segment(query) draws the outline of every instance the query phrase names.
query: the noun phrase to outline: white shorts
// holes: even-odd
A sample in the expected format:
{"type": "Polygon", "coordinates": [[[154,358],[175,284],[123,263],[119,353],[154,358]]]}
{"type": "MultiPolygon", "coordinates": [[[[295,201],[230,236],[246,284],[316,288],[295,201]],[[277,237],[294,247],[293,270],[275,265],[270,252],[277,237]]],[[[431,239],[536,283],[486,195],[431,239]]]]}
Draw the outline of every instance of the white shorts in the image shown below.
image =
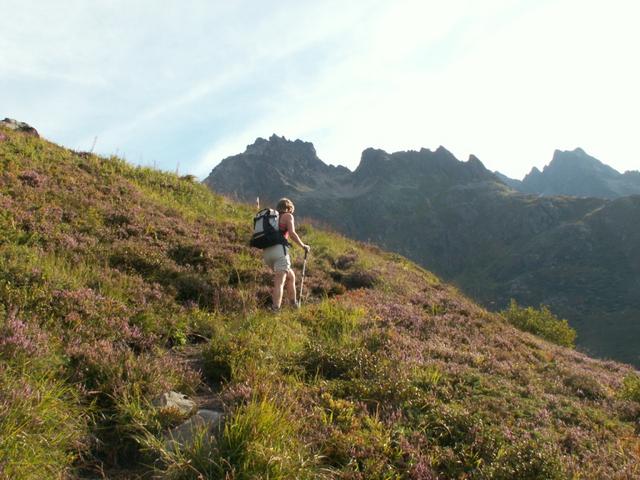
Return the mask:
{"type": "Polygon", "coordinates": [[[266,248],[263,252],[263,258],[266,264],[276,272],[287,272],[291,267],[291,261],[289,253],[289,248],[279,244],[266,248]]]}

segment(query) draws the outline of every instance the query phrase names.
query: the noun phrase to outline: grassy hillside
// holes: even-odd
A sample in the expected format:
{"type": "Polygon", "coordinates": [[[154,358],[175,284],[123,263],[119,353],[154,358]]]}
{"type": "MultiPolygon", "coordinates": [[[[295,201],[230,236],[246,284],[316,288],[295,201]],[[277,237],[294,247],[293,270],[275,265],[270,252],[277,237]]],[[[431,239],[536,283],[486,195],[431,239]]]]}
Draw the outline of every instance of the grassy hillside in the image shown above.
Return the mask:
{"type": "Polygon", "coordinates": [[[269,300],[270,273],[262,265],[259,253],[246,247],[252,210],[214,195],[191,179],[131,166],[119,159],[72,152],[37,138],[1,129],[0,146],[0,479],[54,478],[407,479],[451,478],[510,479],[637,478],[640,474],[640,379],[634,370],[618,363],[597,361],[514,328],[503,318],[485,311],[404,258],[302,225],[303,239],[313,247],[303,308],[274,315],[262,308],[269,300]],[[215,443],[199,442],[182,452],[165,451],[160,440],[167,429],[183,420],[177,414],[153,408],[151,399],[172,388],[226,411],[226,425],[215,443]]]}

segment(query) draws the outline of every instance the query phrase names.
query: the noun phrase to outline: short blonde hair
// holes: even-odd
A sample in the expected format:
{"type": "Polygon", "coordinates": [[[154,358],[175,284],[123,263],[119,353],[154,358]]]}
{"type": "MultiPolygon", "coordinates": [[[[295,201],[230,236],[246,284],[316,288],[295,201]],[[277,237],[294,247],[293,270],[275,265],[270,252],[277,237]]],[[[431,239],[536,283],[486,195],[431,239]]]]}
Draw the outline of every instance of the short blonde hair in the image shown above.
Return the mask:
{"type": "Polygon", "coordinates": [[[295,209],[293,202],[289,199],[287,198],[283,198],[279,200],[277,204],[276,209],[279,213],[293,213],[295,209]]]}

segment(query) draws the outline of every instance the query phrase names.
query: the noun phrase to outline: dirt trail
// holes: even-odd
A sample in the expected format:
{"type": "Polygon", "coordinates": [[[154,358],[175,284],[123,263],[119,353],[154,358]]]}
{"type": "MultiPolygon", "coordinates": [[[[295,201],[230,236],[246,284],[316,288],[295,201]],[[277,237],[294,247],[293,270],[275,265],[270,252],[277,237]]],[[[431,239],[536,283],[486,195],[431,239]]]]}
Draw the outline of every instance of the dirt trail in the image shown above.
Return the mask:
{"type": "Polygon", "coordinates": [[[223,403],[218,392],[220,391],[219,385],[212,385],[207,382],[204,376],[204,363],[202,351],[207,343],[189,344],[173,350],[171,353],[176,359],[180,363],[187,365],[192,369],[200,374],[202,381],[195,394],[189,397],[196,403],[198,409],[203,409],[219,411],[223,412],[223,403]]]}

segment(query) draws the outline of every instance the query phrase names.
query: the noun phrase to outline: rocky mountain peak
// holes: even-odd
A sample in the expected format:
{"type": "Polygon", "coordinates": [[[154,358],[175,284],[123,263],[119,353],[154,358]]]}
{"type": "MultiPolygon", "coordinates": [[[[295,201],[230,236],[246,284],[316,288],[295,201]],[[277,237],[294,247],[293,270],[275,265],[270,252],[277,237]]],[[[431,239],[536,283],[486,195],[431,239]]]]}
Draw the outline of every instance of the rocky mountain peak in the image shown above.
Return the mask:
{"type": "Polygon", "coordinates": [[[323,186],[339,177],[350,174],[348,169],[329,166],[319,159],[312,143],[297,139],[293,141],[273,133],[268,139],[258,137],[253,144],[247,146],[244,153],[225,158],[203,182],[215,190],[233,195],[237,198],[249,201],[257,196],[268,202],[273,202],[283,196],[297,196],[301,191],[324,190],[323,186]]]}
{"type": "Polygon", "coordinates": [[[552,161],[544,169],[545,172],[549,171],[571,169],[570,171],[566,171],[566,174],[572,174],[577,169],[587,172],[592,172],[595,174],[604,175],[612,177],[616,177],[621,174],[611,167],[606,165],[599,160],[589,155],[582,148],[577,148],[571,151],[567,151],[555,150],[552,161]]]}
{"type": "Polygon", "coordinates": [[[511,179],[503,175],[497,175],[504,183],[521,192],[546,196],[551,195],[563,195],[583,197],[612,198],[640,194],[640,172],[626,172],[622,174],[589,154],[583,149],[578,147],[573,150],[555,150],[551,162],[541,170],[535,167],[520,181],[511,179]]]}
{"type": "Polygon", "coordinates": [[[474,171],[483,173],[488,171],[481,160],[476,156],[472,154],[468,157],[467,166],[473,169],[474,171]]]}
{"type": "Polygon", "coordinates": [[[451,159],[457,161],[458,161],[456,157],[447,149],[444,146],[440,145],[435,151],[434,153],[440,157],[443,158],[451,159]]]}
{"type": "Polygon", "coordinates": [[[532,167],[529,173],[529,174],[526,175],[525,178],[532,177],[537,177],[541,175],[543,175],[542,174],[541,170],[534,166],[535,167],[532,167]]]}
{"type": "Polygon", "coordinates": [[[368,168],[369,165],[381,163],[389,160],[389,155],[386,151],[370,147],[362,151],[360,163],[356,170],[360,170],[368,168]]]}
{"type": "Polygon", "coordinates": [[[297,139],[294,141],[289,140],[283,136],[273,134],[267,140],[259,136],[254,143],[246,147],[245,154],[261,156],[268,156],[275,160],[280,159],[289,162],[303,162],[304,164],[322,162],[318,159],[315,148],[311,142],[307,142],[297,139]]]}
{"type": "Polygon", "coordinates": [[[567,151],[555,150],[552,161],[541,171],[534,167],[528,175],[523,179],[520,190],[529,193],[534,193],[544,195],[566,195],[584,197],[615,198],[640,192],[640,183],[629,176],[626,177],[613,168],[586,153],[582,148],[567,151]]]}

